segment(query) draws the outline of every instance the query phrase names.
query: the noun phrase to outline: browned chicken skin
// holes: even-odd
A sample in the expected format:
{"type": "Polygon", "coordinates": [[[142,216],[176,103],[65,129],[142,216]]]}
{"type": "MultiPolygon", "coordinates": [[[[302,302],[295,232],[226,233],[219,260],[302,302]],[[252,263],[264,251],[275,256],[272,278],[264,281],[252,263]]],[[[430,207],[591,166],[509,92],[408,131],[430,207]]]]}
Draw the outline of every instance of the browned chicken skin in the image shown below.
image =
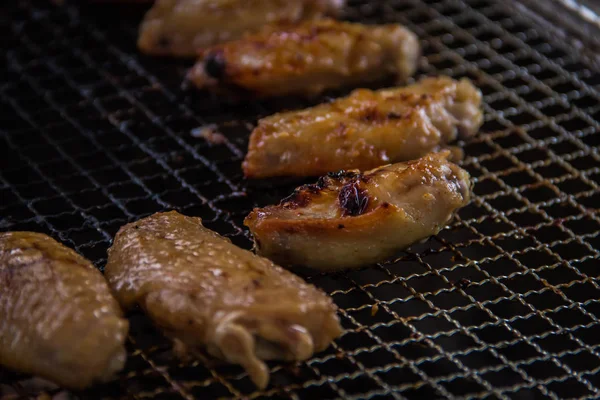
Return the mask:
{"type": "Polygon", "coordinates": [[[125,226],[120,229],[110,250],[105,273],[119,301],[126,309],[138,303],[156,324],[177,343],[180,353],[207,350],[209,354],[245,368],[253,381],[262,389],[268,384],[269,372],[263,360],[277,359],[290,361],[307,359],[314,353],[325,349],[341,332],[334,304],[324,293],[266,259],[233,245],[229,240],[202,226],[200,218],[188,217],[173,211],[156,214],[125,226]]]}
{"type": "Polygon", "coordinates": [[[356,90],[347,97],[325,104],[303,110],[276,114],[260,120],[250,137],[248,152],[243,165],[244,175],[249,178],[262,178],[280,176],[317,176],[343,169],[355,169],[366,170],[385,164],[415,159],[442,147],[459,137],[466,138],[475,134],[482,123],[481,94],[467,79],[456,81],[446,77],[426,78],[411,86],[373,91],[365,89],[356,90]]]}
{"type": "Polygon", "coordinates": [[[0,232],[0,364],[18,371],[38,375],[67,388],[80,389],[110,378],[123,367],[126,357],[124,345],[128,329],[128,322],[122,318],[121,309],[113,297],[101,273],[87,260],[75,252],[45,235],[31,232],[0,232]]]}
{"type": "Polygon", "coordinates": [[[363,174],[357,171],[342,172],[321,178],[317,184],[302,186],[278,205],[255,209],[244,221],[254,236],[257,253],[283,265],[301,265],[327,271],[355,268],[383,261],[398,251],[439,232],[449,221],[457,210],[469,203],[471,186],[469,174],[458,166],[448,161],[449,150],[437,153],[432,153],[418,160],[384,166],[363,174]]]}
{"type": "Polygon", "coordinates": [[[319,18],[326,15],[337,16],[344,5],[344,0],[158,0],[147,14],[140,27],[138,46],[142,52],[154,55],[166,55],[186,57],[197,56],[200,49],[225,41],[239,39],[243,34],[260,30],[265,24],[280,23],[292,23],[319,18]]]}
{"type": "Polygon", "coordinates": [[[201,58],[187,76],[197,87],[220,91],[244,91],[258,97],[290,95],[316,95],[327,89],[375,81],[392,76],[401,82],[414,73],[420,54],[420,47],[417,37],[407,29],[398,24],[378,25],[367,25],[324,19],[295,24],[272,25],[255,34],[247,35],[240,39],[211,47],[201,53],[201,58]]]}

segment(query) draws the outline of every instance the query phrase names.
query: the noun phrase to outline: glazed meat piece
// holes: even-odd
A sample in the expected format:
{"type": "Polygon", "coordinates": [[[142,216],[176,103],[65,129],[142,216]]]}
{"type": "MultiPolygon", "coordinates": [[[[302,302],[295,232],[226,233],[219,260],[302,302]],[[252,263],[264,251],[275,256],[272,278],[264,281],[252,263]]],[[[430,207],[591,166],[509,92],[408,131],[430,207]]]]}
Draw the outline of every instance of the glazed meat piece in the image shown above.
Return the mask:
{"type": "Polygon", "coordinates": [[[258,31],[265,25],[271,23],[293,23],[322,17],[326,15],[337,16],[340,12],[346,0],[177,0],[158,0],[145,16],[140,28],[138,46],[142,52],[154,55],[168,55],[186,57],[197,56],[200,49],[225,41],[239,39],[244,33],[258,31]]]}
{"type": "Polygon", "coordinates": [[[469,202],[471,185],[469,173],[447,160],[450,152],[446,150],[438,153],[432,153],[418,160],[384,166],[363,174],[357,171],[341,172],[329,175],[320,179],[317,184],[302,186],[278,205],[253,210],[244,222],[254,236],[257,253],[283,265],[301,265],[327,271],[355,268],[383,261],[398,251],[438,233],[450,220],[456,211],[469,202]]]}
{"type": "Polygon", "coordinates": [[[44,234],[29,232],[0,232],[0,364],[15,370],[40,376],[67,388],[81,389],[113,377],[124,366],[126,355],[124,344],[128,329],[128,321],[122,318],[121,308],[112,296],[103,276],[88,260],[44,234]]]}
{"type": "Polygon", "coordinates": [[[233,245],[229,240],[204,227],[200,218],[188,217],[172,211],[156,214],[125,226],[120,229],[110,250],[105,273],[118,299],[124,307],[129,308],[136,304],[140,305],[157,325],[177,343],[175,347],[181,355],[205,350],[213,356],[244,367],[257,386],[263,388],[268,384],[269,372],[263,360],[303,360],[324,349],[342,332],[332,300],[322,292],[293,274],[275,265],[270,261],[233,245]]]}
{"type": "Polygon", "coordinates": [[[327,89],[380,80],[394,75],[401,82],[413,74],[417,66],[420,50],[418,39],[412,32],[397,24],[373,26],[324,19],[293,25],[268,26],[260,32],[240,39],[211,47],[202,52],[200,59],[187,76],[197,87],[217,91],[248,93],[257,97],[278,96],[295,94],[313,96],[327,89]]]}
{"type": "Polygon", "coordinates": [[[481,94],[468,79],[456,81],[446,77],[426,78],[411,86],[375,91],[364,89],[355,90],[347,97],[300,111],[279,113],[260,120],[250,137],[248,152],[243,165],[244,175],[249,178],[262,178],[278,176],[317,176],[343,169],[355,169],[366,170],[385,164],[416,159],[444,146],[459,137],[466,138],[475,134],[482,123],[481,94]]]}

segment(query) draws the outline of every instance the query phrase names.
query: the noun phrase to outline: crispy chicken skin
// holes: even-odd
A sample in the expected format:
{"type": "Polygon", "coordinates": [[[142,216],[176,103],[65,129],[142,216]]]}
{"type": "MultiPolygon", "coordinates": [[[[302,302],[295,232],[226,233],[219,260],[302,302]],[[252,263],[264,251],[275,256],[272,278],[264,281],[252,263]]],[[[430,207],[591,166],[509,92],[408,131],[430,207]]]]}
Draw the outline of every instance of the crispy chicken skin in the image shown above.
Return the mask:
{"type": "Polygon", "coordinates": [[[141,51],[148,54],[187,57],[197,56],[200,49],[225,41],[239,39],[244,33],[258,31],[267,23],[294,23],[304,20],[316,19],[326,15],[337,16],[344,5],[344,0],[176,0],[158,0],[148,12],[140,27],[138,46],[141,51]]]}
{"type": "Polygon", "coordinates": [[[269,372],[263,360],[303,360],[328,347],[332,340],[342,333],[333,301],[318,289],[266,259],[233,245],[229,240],[204,227],[200,218],[190,217],[172,211],[156,214],[125,226],[120,229],[110,250],[105,274],[118,299],[126,309],[137,303],[165,333],[174,340],[181,355],[205,350],[213,356],[244,367],[257,386],[263,388],[268,384],[269,372]]]}
{"type": "Polygon", "coordinates": [[[327,89],[380,80],[394,75],[400,83],[415,72],[420,54],[420,47],[417,36],[399,24],[377,25],[379,26],[336,21],[331,19],[321,19],[293,25],[288,24],[269,26],[255,34],[247,35],[240,39],[211,47],[201,53],[201,58],[188,74],[188,78],[198,87],[216,91],[246,92],[258,97],[293,95],[314,96],[327,89]]]}
{"type": "Polygon", "coordinates": [[[413,161],[383,166],[363,174],[357,171],[341,172],[322,177],[316,185],[304,185],[278,205],[254,209],[244,221],[254,236],[257,253],[283,265],[302,265],[325,271],[331,271],[355,268],[383,261],[398,251],[439,232],[449,221],[457,210],[469,203],[471,186],[469,173],[447,160],[450,152],[446,150],[413,161]]]}
{"type": "Polygon", "coordinates": [[[44,234],[29,232],[0,232],[0,364],[15,370],[40,376],[71,389],[82,389],[94,383],[109,379],[124,366],[126,355],[124,344],[128,329],[128,321],[122,318],[121,309],[111,293],[103,276],[88,260],[44,234]]]}
{"type": "Polygon", "coordinates": [[[347,97],[300,111],[279,113],[260,120],[250,137],[248,152],[243,164],[244,175],[249,178],[263,178],[279,176],[317,176],[343,169],[355,169],[366,170],[385,164],[415,159],[442,147],[459,137],[466,138],[474,135],[482,124],[481,93],[467,78],[458,81],[445,77],[428,77],[411,86],[373,91],[365,89],[355,90],[347,97]]]}

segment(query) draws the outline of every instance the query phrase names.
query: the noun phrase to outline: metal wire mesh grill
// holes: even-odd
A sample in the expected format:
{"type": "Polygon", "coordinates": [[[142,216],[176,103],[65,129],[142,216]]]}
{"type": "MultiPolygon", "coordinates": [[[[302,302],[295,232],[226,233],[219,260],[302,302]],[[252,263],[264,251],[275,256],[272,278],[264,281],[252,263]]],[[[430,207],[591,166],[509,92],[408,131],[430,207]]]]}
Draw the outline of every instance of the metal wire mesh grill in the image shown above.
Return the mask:
{"type": "MultiPolygon", "coordinates": [[[[600,74],[583,49],[576,51],[549,26],[542,26],[523,13],[518,3],[483,0],[400,0],[384,2],[350,2],[347,19],[368,22],[402,22],[421,36],[426,58],[419,73],[470,77],[484,92],[486,120],[481,136],[463,144],[467,157],[463,164],[475,178],[475,199],[448,228],[437,236],[402,253],[394,261],[363,270],[334,275],[303,273],[306,279],[327,291],[340,307],[345,333],[330,349],[299,365],[271,364],[272,382],[265,392],[256,392],[246,375],[237,367],[178,362],[171,357],[168,344],[142,315],[133,315],[127,367],[117,380],[78,395],[82,398],[210,398],[214,397],[329,398],[596,398],[600,396],[600,271],[599,166],[600,74]]],[[[293,100],[277,104],[266,101],[234,105],[179,89],[186,63],[142,57],[135,50],[135,38],[142,7],[106,5],[56,8],[44,1],[23,1],[3,6],[0,41],[6,50],[0,78],[0,230],[40,230],[75,248],[102,268],[111,239],[121,224],[171,207],[203,218],[206,225],[247,248],[251,243],[240,222],[253,206],[272,203],[287,195],[297,182],[243,182],[240,167],[250,129],[257,118],[285,108],[307,105],[293,100]],[[189,135],[193,128],[213,122],[229,140],[217,146],[189,135]]],[[[21,375],[0,370],[0,392],[16,398],[31,394],[21,375]]]]}

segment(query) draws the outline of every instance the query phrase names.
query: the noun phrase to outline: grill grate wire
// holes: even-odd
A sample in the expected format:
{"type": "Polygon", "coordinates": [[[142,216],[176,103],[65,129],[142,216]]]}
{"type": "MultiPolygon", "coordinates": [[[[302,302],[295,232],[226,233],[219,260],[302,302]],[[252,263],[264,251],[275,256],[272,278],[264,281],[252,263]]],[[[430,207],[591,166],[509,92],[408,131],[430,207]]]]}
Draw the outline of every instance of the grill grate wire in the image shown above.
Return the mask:
{"type": "MultiPolygon", "coordinates": [[[[298,365],[271,364],[272,384],[264,391],[257,391],[240,368],[197,361],[185,364],[171,358],[168,344],[141,314],[132,315],[127,366],[117,380],[76,395],[82,398],[188,399],[199,398],[449,398],[484,399],[598,398],[600,394],[600,253],[599,182],[600,71],[593,54],[558,36],[558,28],[532,19],[521,3],[484,0],[399,0],[350,3],[346,18],[370,23],[399,21],[414,30],[422,40],[424,60],[419,73],[470,77],[484,93],[486,120],[481,135],[465,143],[464,167],[473,175],[475,197],[450,226],[435,237],[398,255],[393,261],[363,270],[337,274],[300,272],[304,278],[328,292],[338,304],[345,334],[329,349],[298,365]]],[[[80,252],[102,269],[110,241],[122,224],[171,207],[203,218],[205,225],[249,249],[251,241],[241,222],[252,207],[279,201],[299,183],[291,181],[245,182],[240,169],[250,131],[256,119],[283,109],[309,105],[305,100],[264,101],[233,105],[214,97],[180,89],[187,63],[141,56],[135,49],[136,29],[145,8],[131,5],[69,5],[62,9],[40,0],[25,0],[4,6],[0,26],[5,56],[0,85],[0,229],[44,231],[80,252]],[[193,127],[214,123],[228,139],[224,145],[214,145],[189,135],[193,127]]],[[[36,394],[26,377],[0,369],[0,393],[17,398],[36,394]]]]}

